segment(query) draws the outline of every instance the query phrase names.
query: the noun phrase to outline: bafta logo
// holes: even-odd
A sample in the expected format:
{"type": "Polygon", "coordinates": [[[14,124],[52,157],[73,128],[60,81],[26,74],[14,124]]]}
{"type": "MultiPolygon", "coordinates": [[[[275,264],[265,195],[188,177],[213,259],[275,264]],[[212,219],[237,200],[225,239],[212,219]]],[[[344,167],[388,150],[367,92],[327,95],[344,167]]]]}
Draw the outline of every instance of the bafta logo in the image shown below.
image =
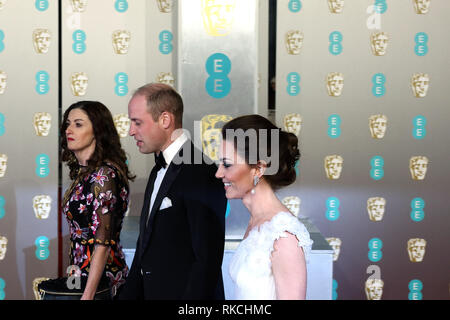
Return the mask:
{"type": "Polygon", "coordinates": [[[387,127],[387,118],[385,115],[381,114],[377,114],[369,117],[369,127],[372,138],[377,139],[382,139],[385,135],[387,127]]]}
{"type": "Polygon", "coordinates": [[[426,96],[429,87],[430,79],[428,75],[429,74],[421,73],[417,73],[415,74],[414,74],[411,80],[411,84],[414,95],[418,98],[422,98],[426,96]]]}
{"type": "Polygon", "coordinates": [[[295,196],[288,196],[284,198],[283,197],[282,203],[288,208],[291,213],[297,217],[298,217],[299,211],[300,211],[301,199],[295,196]]]}
{"type": "Polygon", "coordinates": [[[117,131],[120,137],[120,138],[124,138],[128,136],[128,134],[130,127],[131,122],[127,114],[123,113],[121,113],[113,116],[113,120],[117,131]]]}
{"type": "Polygon", "coordinates": [[[286,33],[285,38],[285,43],[287,51],[288,54],[292,55],[296,55],[300,54],[300,51],[302,47],[304,36],[302,32],[298,30],[291,30],[286,33]]]}
{"type": "Polygon", "coordinates": [[[344,4],[344,0],[328,0],[328,4],[330,12],[333,13],[341,13],[343,12],[344,4]]]}
{"type": "Polygon", "coordinates": [[[156,0],[158,7],[159,11],[162,13],[170,13],[172,10],[173,4],[173,0],[156,0]]]}
{"type": "Polygon", "coordinates": [[[384,32],[376,32],[372,34],[371,35],[371,43],[372,53],[376,56],[384,56],[386,53],[387,48],[389,39],[388,35],[384,32]]]}
{"type": "Polygon", "coordinates": [[[51,34],[49,30],[47,29],[35,29],[32,35],[34,47],[36,53],[41,54],[46,54],[49,50],[51,39],[51,34]]]}
{"type": "Polygon", "coordinates": [[[219,149],[222,137],[221,134],[221,129],[224,124],[232,119],[232,117],[227,115],[220,115],[215,114],[204,116],[201,121],[201,131],[203,151],[209,158],[215,161],[219,160],[219,149]]]}
{"type": "Polygon", "coordinates": [[[0,236],[0,261],[4,259],[6,255],[7,249],[8,239],[6,237],[2,236],[0,236]]]}
{"type": "Polygon", "coordinates": [[[413,262],[422,262],[425,254],[426,243],[426,239],[417,238],[413,238],[408,240],[407,245],[407,249],[410,261],[413,262]]]}
{"type": "Polygon", "coordinates": [[[339,179],[342,171],[343,165],[343,159],[341,156],[337,155],[329,155],[325,157],[324,161],[324,165],[326,173],[327,178],[331,180],[335,180],[339,179]]]}
{"type": "Polygon", "coordinates": [[[339,257],[341,248],[342,242],[340,238],[330,237],[328,238],[326,238],[326,240],[332,248],[333,250],[333,261],[337,261],[339,257]]]}
{"type": "Polygon", "coordinates": [[[70,0],[70,3],[72,7],[73,12],[84,12],[86,9],[88,0],[70,0]]]}
{"type": "Polygon", "coordinates": [[[37,277],[39,278],[35,278],[32,283],[33,291],[35,299],[36,300],[42,300],[43,298],[40,291],[39,291],[38,287],[41,282],[49,280],[51,278],[41,277],[37,277]]]}
{"type": "Polygon", "coordinates": [[[8,158],[6,154],[0,154],[0,178],[5,176],[6,171],[7,167],[7,160],[8,158]]]}
{"type": "Polygon", "coordinates": [[[296,113],[291,113],[293,114],[287,114],[284,118],[284,127],[285,131],[295,134],[298,137],[300,133],[302,125],[302,119],[301,115],[296,113]]]}
{"type": "Polygon", "coordinates": [[[129,31],[125,30],[117,30],[113,32],[112,37],[112,42],[115,54],[127,54],[128,52],[129,47],[131,38],[131,34],[129,31]]]}
{"type": "Polygon", "coordinates": [[[39,112],[34,114],[33,121],[35,132],[37,136],[44,136],[44,137],[48,136],[50,131],[51,125],[51,117],[50,113],[46,112],[39,112]]]}
{"type": "Polygon", "coordinates": [[[38,195],[34,197],[33,198],[33,208],[36,218],[41,220],[46,219],[48,218],[51,210],[51,206],[52,200],[50,196],[46,195],[38,195]]]}
{"type": "Polygon", "coordinates": [[[88,77],[86,73],[84,72],[76,72],[71,75],[71,84],[72,94],[75,96],[83,96],[86,94],[88,86],[88,77]]]}
{"type": "Polygon", "coordinates": [[[7,75],[4,71],[0,70],[0,94],[3,94],[5,92],[7,84],[7,75]]]}
{"type": "Polygon", "coordinates": [[[409,164],[411,176],[413,180],[424,180],[427,172],[429,161],[429,159],[425,156],[414,156],[410,158],[410,160],[409,164]]]}
{"type": "Polygon", "coordinates": [[[334,97],[339,97],[342,93],[344,85],[344,77],[342,73],[336,72],[332,72],[327,75],[327,80],[326,78],[328,95],[334,97]]]}
{"type": "Polygon", "coordinates": [[[0,0],[0,10],[3,9],[3,8],[5,5],[7,1],[8,0],[0,0]]]}
{"type": "Polygon", "coordinates": [[[380,197],[372,197],[367,199],[367,209],[370,221],[372,221],[377,222],[382,220],[384,215],[385,209],[386,201],[384,198],[380,197]]]}
{"type": "Polygon", "coordinates": [[[365,283],[365,289],[367,300],[381,300],[384,284],[383,280],[379,279],[367,279],[365,283]]]}
{"type": "Polygon", "coordinates": [[[424,14],[428,13],[431,1],[432,0],[413,0],[414,4],[414,8],[416,13],[419,14],[424,14]]]}
{"type": "Polygon", "coordinates": [[[171,72],[161,72],[157,75],[156,80],[156,82],[165,84],[169,85],[173,87],[175,82],[174,76],[173,76],[171,72]]]}
{"type": "Polygon", "coordinates": [[[202,0],[202,12],[204,27],[207,33],[212,36],[225,36],[231,33],[235,17],[235,12],[236,0],[202,0]]]}

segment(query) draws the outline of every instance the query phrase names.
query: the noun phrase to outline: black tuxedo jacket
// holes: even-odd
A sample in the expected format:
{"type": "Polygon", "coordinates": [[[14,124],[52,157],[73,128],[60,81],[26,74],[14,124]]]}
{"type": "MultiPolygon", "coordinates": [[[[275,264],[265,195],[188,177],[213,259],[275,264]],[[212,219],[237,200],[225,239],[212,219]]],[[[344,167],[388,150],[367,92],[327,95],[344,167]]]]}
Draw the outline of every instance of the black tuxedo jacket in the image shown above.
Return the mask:
{"type": "Polygon", "coordinates": [[[188,300],[199,299],[224,299],[223,283],[221,269],[224,248],[226,199],[223,184],[215,175],[217,168],[215,164],[207,164],[203,159],[203,155],[188,139],[168,167],[153,205],[147,226],[146,226],[154,180],[157,170],[152,170],[146,189],[140,224],[140,232],[132,265],[127,279],[118,299],[168,299],[173,300],[184,299],[188,300]],[[160,210],[161,203],[165,197],[169,198],[172,205],[167,208],[160,210]],[[180,159],[185,159],[180,165],[180,159]]]}

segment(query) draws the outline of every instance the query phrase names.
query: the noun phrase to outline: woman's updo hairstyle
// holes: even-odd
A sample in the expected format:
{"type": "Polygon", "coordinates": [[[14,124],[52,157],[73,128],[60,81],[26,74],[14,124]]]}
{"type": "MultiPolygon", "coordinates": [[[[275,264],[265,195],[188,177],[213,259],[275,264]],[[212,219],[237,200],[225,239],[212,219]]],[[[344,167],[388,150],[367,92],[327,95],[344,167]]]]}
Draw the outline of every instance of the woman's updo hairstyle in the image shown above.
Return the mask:
{"type": "MultiPolygon", "coordinates": [[[[253,163],[249,163],[250,156],[250,151],[256,149],[256,161],[265,160],[260,159],[261,155],[266,155],[270,158],[271,156],[272,146],[278,143],[279,165],[277,172],[269,175],[265,173],[264,180],[275,190],[293,183],[296,179],[295,165],[300,157],[298,145],[298,139],[296,135],[282,130],[276,126],[266,118],[259,115],[248,115],[238,117],[226,123],[222,129],[222,139],[227,140],[227,130],[237,130],[241,129],[245,135],[245,143],[240,149],[236,135],[232,135],[234,146],[240,156],[244,158],[247,164],[253,167],[257,165],[253,163]],[[272,141],[271,129],[279,130],[279,142],[272,141]],[[250,134],[246,134],[248,129],[256,133],[257,142],[255,147],[255,141],[252,141],[250,134]],[[267,137],[266,150],[260,150],[261,145],[260,139],[267,137]],[[267,134],[261,135],[260,132],[267,132],[267,134]],[[261,131],[259,129],[266,129],[261,131]]],[[[268,162],[267,166],[269,169],[272,164],[268,162]]]]}

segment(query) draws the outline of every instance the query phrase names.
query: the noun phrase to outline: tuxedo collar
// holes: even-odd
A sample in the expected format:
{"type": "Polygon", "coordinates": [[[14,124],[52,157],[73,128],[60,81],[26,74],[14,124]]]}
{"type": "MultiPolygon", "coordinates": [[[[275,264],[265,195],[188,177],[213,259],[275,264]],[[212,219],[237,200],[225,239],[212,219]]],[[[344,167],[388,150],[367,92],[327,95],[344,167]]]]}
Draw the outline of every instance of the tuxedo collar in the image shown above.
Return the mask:
{"type": "Polygon", "coordinates": [[[181,148],[188,139],[185,133],[183,132],[180,136],[171,143],[166,149],[162,151],[164,158],[168,166],[172,162],[173,158],[178,154],[181,148]]]}

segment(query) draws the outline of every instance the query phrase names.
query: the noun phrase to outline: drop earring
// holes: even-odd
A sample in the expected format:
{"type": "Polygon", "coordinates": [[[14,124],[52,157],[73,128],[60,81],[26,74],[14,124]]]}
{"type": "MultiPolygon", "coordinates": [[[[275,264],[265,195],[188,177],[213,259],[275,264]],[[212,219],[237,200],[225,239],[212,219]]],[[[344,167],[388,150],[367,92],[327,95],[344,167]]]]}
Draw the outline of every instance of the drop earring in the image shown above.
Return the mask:
{"type": "Polygon", "coordinates": [[[255,193],[255,188],[257,184],[258,184],[260,179],[259,178],[258,176],[254,176],[253,182],[254,186],[251,191],[251,194],[254,195],[255,193]]]}

